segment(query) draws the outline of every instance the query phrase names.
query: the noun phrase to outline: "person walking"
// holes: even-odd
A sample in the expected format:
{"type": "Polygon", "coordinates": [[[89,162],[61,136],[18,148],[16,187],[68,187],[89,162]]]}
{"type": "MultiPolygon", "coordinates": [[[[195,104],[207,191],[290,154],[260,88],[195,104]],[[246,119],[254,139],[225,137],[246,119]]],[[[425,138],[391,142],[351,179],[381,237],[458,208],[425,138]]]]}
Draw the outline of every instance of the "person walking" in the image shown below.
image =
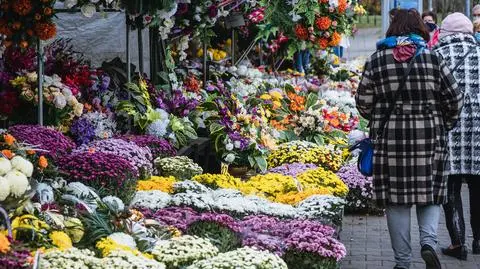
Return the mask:
{"type": "Polygon", "coordinates": [[[451,245],[447,248],[442,249],[443,254],[463,260],[467,259],[467,249],[465,245],[465,224],[463,214],[461,191],[463,180],[468,183],[470,195],[470,212],[471,218],[470,222],[473,234],[472,254],[480,254],[480,196],[478,192],[480,188],[480,71],[479,67],[480,57],[480,49],[473,34],[473,24],[463,13],[453,13],[445,18],[442,23],[439,42],[434,50],[443,56],[447,64],[451,69],[456,68],[453,74],[459,83],[460,89],[465,96],[465,104],[458,123],[454,129],[449,133],[448,146],[450,153],[448,187],[448,203],[444,207],[447,228],[451,239],[451,245]]]}
{"type": "Polygon", "coordinates": [[[463,101],[463,97],[453,76],[440,55],[428,49],[429,33],[417,10],[397,10],[385,38],[377,43],[377,51],[367,59],[363,76],[355,96],[358,112],[370,122],[370,137],[374,140],[373,176],[374,199],[378,205],[386,208],[387,223],[396,263],[395,269],[409,269],[412,257],[411,238],[411,208],[415,204],[420,234],[421,255],[429,269],[439,269],[441,265],[435,250],[437,243],[437,229],[440,216],[440,205],[446,201],[446,177],[445,164],[447,160],[447,131],[453,127],[459,116],[463,101]]]}

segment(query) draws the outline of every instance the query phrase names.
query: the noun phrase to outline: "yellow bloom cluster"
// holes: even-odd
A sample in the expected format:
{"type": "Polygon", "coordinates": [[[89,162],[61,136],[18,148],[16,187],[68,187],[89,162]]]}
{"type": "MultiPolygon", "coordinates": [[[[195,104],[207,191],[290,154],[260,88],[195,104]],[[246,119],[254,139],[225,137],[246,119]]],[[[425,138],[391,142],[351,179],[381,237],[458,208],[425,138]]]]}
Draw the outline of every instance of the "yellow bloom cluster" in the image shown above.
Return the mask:
{"type": "Polygon", "coordinates": [[[53,245],[61,250],[65,250],[73,247],[72,242],[72,241],[68,235],[64,232],[60,231],[54,231],[50,233],[49,237],[51,240],[53,245]]]}
{"type": "Polygon", "coordinates": [[[290,176],[286,176],[281,174],[271,173],[263,175],[258,175],[251,178],[246,182],[244,184],[240,190],[246,194],[254,194],[258,195],[263,196],[270,199],[275,200],[277,196],[287,193],[297,191],[298,187],[294,178],[290,176]]]}
{"type": "Polygon", "coordinates": [[[28,214],[17,217],[12,221],[13,239],[17,240],[17,230],[31,230],[33,234],[34,233],[43,233],[46,231],[50,230],[50,226],[46,223],[42,221],[35,216],[33,215],[28,214]]]}
{"type": "Polygon", "coordinates": [[[239,189],[243,184],[243,182],[238,178],[236,178],[228,174],[201,174],[203,175],[198,175],[193,177],[193,180],[198,182],[206,186],[214,189],[221,188],[239,189]]]}
{"type": "Polygon", "coordinates": [[[345,197],[348,193],[349,190],[347,186],[336,174],[321,167],[315,169],[309,170],[297,176],[297,180],[298,180],[305,190],[311,189],[326,188],[332,194],[336,196],[345,197]]]}
{"type": "Polygon", "coordinates": [[[116,243],[113,239],[107,237],[100,240],[96,243],[96,247],[101,253],[102,257],[106,257],[111,253],[114,251],[124,251],[129,252],[137,256],[141,255],[147,258],[152,259],[154,257],[149,254],[143,253],[139,251],[128,246],[116,243]]]}
{"type": "Polygon", "coordinates": [[[174,176],[167,177],[153,176],[150,179],[146,180],[142,180],[138,181],[137,186],[137,191],[157,190],[169,193],[172,193],[174,184],[177,182],[174,176]]]}
{"type": "Polygon", "coordinates": [[[321,188],[312,189],[308,189],[303,191],[297,192],[296,191],[278,195],[275,200],[275,202],[293,205],[295,205],[307,198],[313,195],[330,195],[332,194],[330,190],[329,189],[324,187],[319,187],[321,188]]]}
{"type": "Polygon", "coordinates": [[[277,167],[289,163],[312,163],[320,166],[324,166],[336,172],[341,166],[343,162],[343,157],[341,152],[321,146],[309,147],[302,147],[295,145],[289,146],[288,143],[280,146],[275,150],[271,152],[267,159],[268,165],[270,167],[277,167]]]}

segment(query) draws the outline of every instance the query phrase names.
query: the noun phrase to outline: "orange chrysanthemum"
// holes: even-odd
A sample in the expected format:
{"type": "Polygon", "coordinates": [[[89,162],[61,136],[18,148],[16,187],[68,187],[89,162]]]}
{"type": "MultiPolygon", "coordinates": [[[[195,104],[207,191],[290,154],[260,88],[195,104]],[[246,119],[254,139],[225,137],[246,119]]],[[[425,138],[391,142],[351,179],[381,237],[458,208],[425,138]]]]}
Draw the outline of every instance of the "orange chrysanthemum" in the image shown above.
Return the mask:
{"type": "Polygon", "coordinates": [[[344,13],[346,11],[347,7],[347,0],[338,0],[338,12],[340,13],[344,13]]]}
{"type": "Polygon", "coordinates": [[[29,155],[34,155],[35,154],[35,150],[28,150],[25,152],[29,155]]]}
{"type": "Polygon", "coordinates": [[[323,37],[322,37],[317,40],[317,43],[320,49],[325,50],[327,48],[329,43],[328,39],[327,39],[323,37]]]}
{"type": "Polygon", "coordinates": [[[49,16],[53,14],[53,9],[49,7],[45,7],[43,11],[45,15],[49,16]]]}
{"type": "Polygon", "coordinates": [[[37,23],[34,28],[35,28],[35,32],[39,38],[39,39],[43,40],[47,40],[52,38],[55,37],[56,33],[56,28],[55,24],[47,22],[40,22],[42,23],[37,23]]]}
{"type": "Polygon", "coordinates": [[[298,39],[303,40],[307,40],[309,36],[308,29],[302,25],[301,24],[297,24],[295,27],[295,33],[298,39]]]}
{"type": "Polygon", "coordinates": [[[9,159],[13,158],[14,155],[12,151],[10,150],[5,150],[7,149],[1,151],[1,152],[5,157],[9,159]]]}
{"type": "Polygon", "coordinates": [[[12,34],[12,32],[8,25],[7,21],[3,19],[1,19],[0,22],[0,34],[6,35],[7,36],[11,36],[12,34]]]}
{"type": "Polygon", "coordinates": [[[2,233],[0,233],[0,253],[6,254],[7,253],[10,251],[10,242],[8,238],[2,233]]]}
{"type": "Polygon", "coordinates": [[[341,36],[338,32],[334,32],[331,37],[329,44],[330,46],[334,47],[339,45],[341,41],[341,36]]]}
{"type": "Polygon", "coordinates": [[[16,140],[15,137],[11,136],[13,135],[8,134],[4,134],[4,140],[6,144],[10,146],[13,145],[16,140]]]}
{"type": "Polygon", "coordinates": [[[332,20],[328,17],[320,17],[316,19],[315,23],[318,29],[322,31],[328,30],[332,24],[332,20]]]}
{"type": "Polygon", "coordinates": [[[39,167],[43,169],[47,168],[48,166],[48,159],[47,161],[46,157],[42,156],[40,156],[38,162],[39,167]]]}
{"type": "Polygon", "coordinates": [[[17,0],[13,1],[13,11],[22,16],[24,16],[28,14],[32,11],[32,4],[30,0],[17,0]]]}

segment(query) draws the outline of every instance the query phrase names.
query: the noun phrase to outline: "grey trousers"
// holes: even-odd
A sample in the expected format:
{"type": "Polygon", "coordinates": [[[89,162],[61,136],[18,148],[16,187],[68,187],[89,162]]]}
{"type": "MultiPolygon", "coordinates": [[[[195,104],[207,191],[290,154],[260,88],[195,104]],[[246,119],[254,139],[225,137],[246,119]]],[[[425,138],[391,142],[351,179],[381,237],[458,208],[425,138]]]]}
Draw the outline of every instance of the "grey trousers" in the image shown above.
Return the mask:
{"type": "MultiPolygon", "coordinates": [[[[402,268],[409,269],[412,257],[411,238],[410,229],[411,231],[411,210],[412,206],[393,205],[386,208],[387,222],[395,258],[396,266],[402,268]]],[[[435,249],[437,245],[437,231],[440,214],[440,205],[428,205],[426,206],[416,206],[416,210],[420,236],[420,242],[421,246],[428,245],[435,249]]]]}

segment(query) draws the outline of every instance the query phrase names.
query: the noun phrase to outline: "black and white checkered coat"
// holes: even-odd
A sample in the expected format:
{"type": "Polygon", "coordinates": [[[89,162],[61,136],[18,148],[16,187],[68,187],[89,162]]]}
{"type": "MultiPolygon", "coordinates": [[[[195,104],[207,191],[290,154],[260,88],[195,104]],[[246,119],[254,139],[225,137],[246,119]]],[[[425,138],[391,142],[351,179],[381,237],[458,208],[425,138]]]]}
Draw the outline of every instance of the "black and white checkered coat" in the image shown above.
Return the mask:
{"type": "MultiPolygon", "coordinates": [[[[453,77],[441,57],[435,52],[425,49],[415,60],[406,84],[392,114],[382,137],[376,141],[374,151],[374,172],[373,177],[374,197],[380,207],[388,204],[399,205],[411,205],[416,204],[423,205],[444,203],[446,198],[446,175],[445,166],[447,159],[447,130],[451,128],[457,120],[462,106],[462,95],[453,77]]],[[[389,49],[376,52],[367,60],[364,73],[356,95],[357,108],[362,116],[371,121],[371,134],[375,133],[403,77],[409,62],[399,63],[393,58],[393,49],[389,49]]]]}
{"type": "Polygon", "coordinates": [[[464,94],[464,106],[459,120],[456,126],[449,134],[450,174],[461,174],[480,175],[480,66],[480,47],[476,44],[476,40],[472,35],[462,34],[454,34],[442,38],[434,50],[441,54],[451,69],[457,64],[459,58],[465,55],[471,47],[476,46],[476,50],[469,54],[454,73],[460,89],[464,94]]]}

